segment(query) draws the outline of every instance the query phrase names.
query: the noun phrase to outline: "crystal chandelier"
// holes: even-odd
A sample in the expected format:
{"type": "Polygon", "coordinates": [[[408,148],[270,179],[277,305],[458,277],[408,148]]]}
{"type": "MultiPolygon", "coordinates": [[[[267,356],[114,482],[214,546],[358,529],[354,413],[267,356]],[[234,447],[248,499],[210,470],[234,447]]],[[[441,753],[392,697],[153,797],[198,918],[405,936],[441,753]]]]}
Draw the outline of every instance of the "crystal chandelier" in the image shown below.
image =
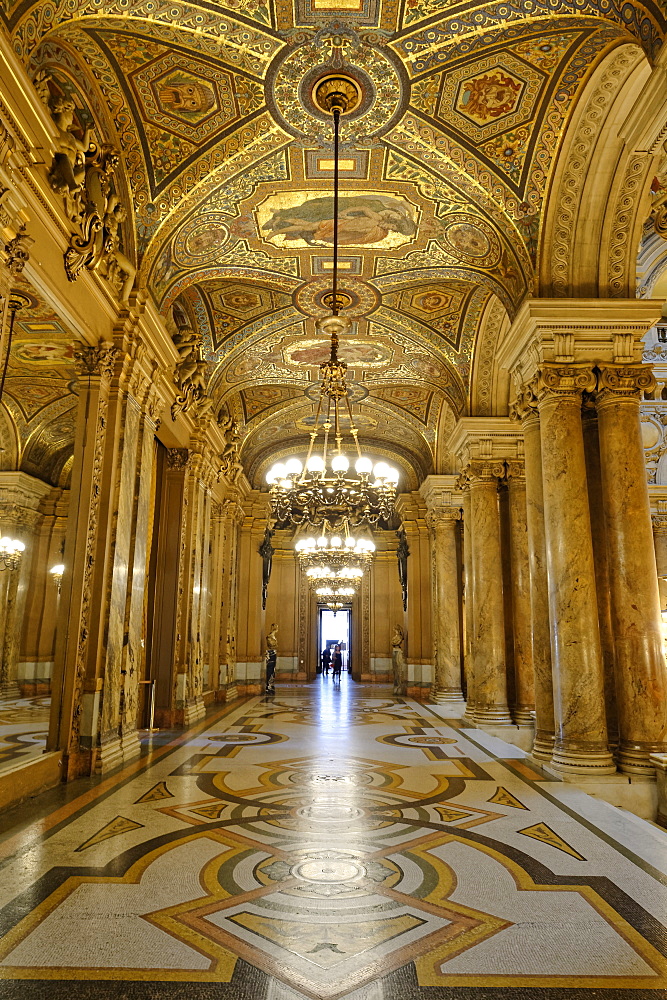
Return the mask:
{"type": "Polygon", "coordinates": [[[320,365],[321,385],[317,412],[305,463],[295,456],[276,464],[267,473],[273,517],[278,524],[300,524],[325,525],[340,531],[346,525],[374,524],[393,515],[399,472],[383,461],[374,464],[370,457],[362,454],[352,413],[346,376],[347,364],[338,357],[339,338],[352,327],[349,318],[338,315],[342,300],[338,293],[338,195],[340,115],[347,110],[350,98],[346,79],[328,79],[321,95],[321,107],[333,115],[334,127],[333,267],[332,271],[331,316],[318,320],[316,327],[319,334],[330,338],[330,358],[320,365]],[[348,420],[353,450],[356,454],[353,471],[343,449],[342,418],[348,420]]]}

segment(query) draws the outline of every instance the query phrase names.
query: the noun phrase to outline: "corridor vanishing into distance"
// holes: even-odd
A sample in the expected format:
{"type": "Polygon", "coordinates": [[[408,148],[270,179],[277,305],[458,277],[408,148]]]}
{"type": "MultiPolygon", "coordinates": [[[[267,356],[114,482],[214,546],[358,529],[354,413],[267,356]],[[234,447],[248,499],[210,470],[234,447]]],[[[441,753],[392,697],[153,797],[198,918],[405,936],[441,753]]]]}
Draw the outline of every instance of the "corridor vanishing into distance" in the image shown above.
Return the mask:
{"type": "Polygon", "coordinates": [[[21,810],[16,828],[6,815],[0,842],[1,892],[0,997],[4,1000],[270,1000],[512,1000],[621,1000],[664,997],[667,896],[667,839],[661,830],[550,776],[517,748],[441,714],[445,709],[356,685],[344,675],[340,686],[327,677],[301,687],[280,686],[274,696],[246,698],[214,711],[187,732],[155,732],[146,755],[108,776],[60,786],[21,810]]]}

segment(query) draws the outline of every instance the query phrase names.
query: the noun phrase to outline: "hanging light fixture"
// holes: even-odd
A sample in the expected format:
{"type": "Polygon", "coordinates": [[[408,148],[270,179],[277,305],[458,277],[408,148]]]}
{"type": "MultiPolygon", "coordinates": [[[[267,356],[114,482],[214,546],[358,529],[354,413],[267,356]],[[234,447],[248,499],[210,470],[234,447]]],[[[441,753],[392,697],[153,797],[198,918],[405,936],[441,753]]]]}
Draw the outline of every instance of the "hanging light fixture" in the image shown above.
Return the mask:
{"type": "Polygon", "coordinates": [[[333,266],[332,271],[332,291],[327,300],[331,305],[332,315],[316,322],[317,333],[330,339],[330,358],[320,365],[321,383],[319,402],[305,462],[296,457],[275,464],[265,477],[270,488],[272,514],[279,524],[297,524],[327,525],[331,529],[340,530],[346,525],[374,524],[393,515],[399,472],[383,461],[374,463],[369,456],[362,454],[350,404],[346,363],[338,357],[340,335],[350,332],[351,321],[338,313],[343,302],[338,291],[338,234],[339,134],[340,116],[350,108],[357,92],[353,83],[343,77],[334,76],[325,78],[315,89],[314,96],[321,109],[332,114],[334,122],[333,266]],[[343,449],[341,416],[348,418],[354,454],[354,469],[343,449]],[[320,429],[322,433],[320,446],[318,440],[320,429]]]}
{"type": "Polygon", "coordinates": [[[318,599],[318,603],[330,609],[335,616],[337,612],[345,607],[350,605],[351,600],[355,593],[354,589],[349,587],[339,587],[335,588],[327,587],[318,587],[315,592],[318,599]]]}
{"type": "Polygon", "coordinates": [[[348,534],[343,538],[336,535],[328,536],[323,534],[317,538],[311,537],[299,539],[295,544],[296,555],[301,568],[318,597],[326,594],[321,585],[343,587],[344,591],[327,589],[326,596],[343,593],[349,598],[356,593],[364,573],[371,565],[375,550],[375,545],[372,540],[365,538],[355,538],[348,534]]]}
{"type": "Polygon", "coordinates": [[[21,561],[22,555],[25,549],[25,545],[22,541],[5,536],[0,537],[0,569],[17,570],[21,561]]]}

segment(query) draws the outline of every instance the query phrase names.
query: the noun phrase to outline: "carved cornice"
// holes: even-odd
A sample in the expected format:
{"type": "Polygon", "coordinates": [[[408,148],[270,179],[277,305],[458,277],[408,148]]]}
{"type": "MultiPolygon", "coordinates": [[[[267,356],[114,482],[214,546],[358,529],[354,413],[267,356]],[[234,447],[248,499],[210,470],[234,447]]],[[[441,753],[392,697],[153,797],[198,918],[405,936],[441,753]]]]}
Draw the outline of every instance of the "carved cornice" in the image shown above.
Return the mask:
{"type": "Polygon", "coordinates": [[[643,364],[625,365],[619,364],[598,365],[597,372],[597,384],[596,403],[598,408],[614,400],[629,399],[638,401],[642,399],[645,392],[651,392],[656,388],[656,382],[651,367],[643,364]]]}
{"type": "Polygon", "coordinates": [[[540,406],[547,400],[555,398],[567,398],[580,400],[584,391],[592,392],[596,387],[596,376],[590,364],[586,363],[571,363],[563,364],[556,362],[550,363],[545,361],[539,369],[535,381],[535,392],[540,406]]]}
{"type": "Polygon", "coordinates": [[[74,350],[74,357],[76,372],[79,377],[100,377],[108,381],[112,378],[116,361],[119,352],[116,346],[102,342],[96,346],[80,345],[74,350]]]}

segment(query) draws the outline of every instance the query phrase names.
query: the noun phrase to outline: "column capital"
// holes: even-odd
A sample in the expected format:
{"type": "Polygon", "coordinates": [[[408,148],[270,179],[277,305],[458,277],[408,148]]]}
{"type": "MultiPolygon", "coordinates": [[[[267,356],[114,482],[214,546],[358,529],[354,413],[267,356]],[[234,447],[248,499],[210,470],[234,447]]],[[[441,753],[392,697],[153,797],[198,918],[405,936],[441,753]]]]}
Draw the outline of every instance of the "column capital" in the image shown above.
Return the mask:
{"type": "Polygon", "coordinates": [[[655,390],[656,382],[651,366],[642,363],[636,364],[610,364],[597,365],[597,386],[596,403],[598,407],[612,400],[641,400],[645,392],[655,390]]]}
{"type": "Polygon", "coordinates": [[[505,465],[503,461],[488,459],[474,459],[468,463],[462,471],[459,481],[461,489],[469,488],[478,485],[493,483],[497,485],[498,480],[502,479],[505,474],[505,465]]]}
{"type": "Polygon", "coordinates": [[[658,536],[667,536],[667,513],[659,513],[657,514],[652,514],[651,518],[654,534],[658,536]]]}
{"type": "Polygon", "coordinates": [[[574,362],[569,363],[545,362],[538,370],[535,380],[535,393],[539,405],[548,399],[559,398],[567,398],[580,400],[584,391],[593,391],[596,387],[596,377],[592,365],[587,362],[580,363],[574,362]]]}
{"type": "Polygon", "coordinates": [[[510,459],[505,464],[505,478],[508,482],[525,483],[525,462],[521,459],[510,459]]]}
{"type": "Polygon", "coordinates": [[[167,465],[168,469],[177,470],[182,470],[186,468],[189,460],[190,454],[188,448],[171,448],[167,450],[167,465]]]}
{"type": "Polygon", "coordinates": [[[81,344],[74,351],[75,366],[78,377],[100,377],[109,382],[113,375],[116,361],[119,354],[118,348],[111,343],[101,342],[95,346],[81,344]]]}
{"type": "Polygon", "coordinates": [[[446,525],[461,520],[462,516],[461,509],[456,507],[444,506],[428,509],[426,516],[426,522],[430,530],[435,533],[437,529],[446,525]]]}
{"type": "Polygon", "coordinates": [[[509,416],[512,421],[524,423],[533,417],[539,419],[537,392],[537,378],[532,378],[518,387],[515,401],[510,405],[509,412],[509,416]]]}

